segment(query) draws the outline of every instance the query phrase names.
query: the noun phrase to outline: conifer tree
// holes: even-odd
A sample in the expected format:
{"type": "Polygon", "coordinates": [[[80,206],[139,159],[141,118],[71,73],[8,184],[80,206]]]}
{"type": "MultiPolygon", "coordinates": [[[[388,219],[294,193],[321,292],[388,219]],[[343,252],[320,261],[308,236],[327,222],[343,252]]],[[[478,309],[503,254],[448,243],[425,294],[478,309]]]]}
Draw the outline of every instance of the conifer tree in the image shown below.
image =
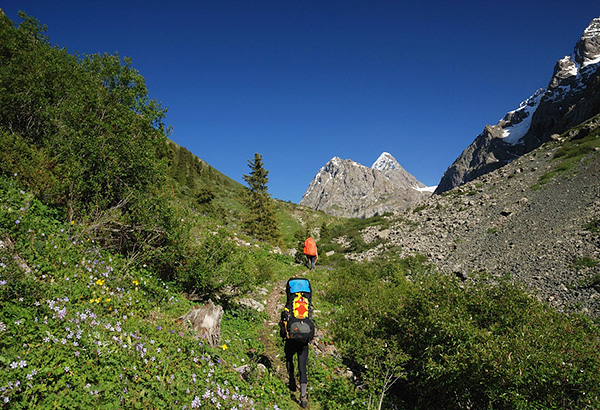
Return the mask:
{"type": "Polygon", "coordinates": [[[244,230],[249,234],[261,240],[276,242],[280,239],[280,232],[276,216],[275,207],[272,199],[268,191],[268,171],[264,167],[261,154],[255,153],[254,160],[249,160],[248,165],[251,170],[249,175],[243,175],[243,179],[248,185],[245,196],[245,203],[248,208],[248,212],[243,223],[244,230]]]}

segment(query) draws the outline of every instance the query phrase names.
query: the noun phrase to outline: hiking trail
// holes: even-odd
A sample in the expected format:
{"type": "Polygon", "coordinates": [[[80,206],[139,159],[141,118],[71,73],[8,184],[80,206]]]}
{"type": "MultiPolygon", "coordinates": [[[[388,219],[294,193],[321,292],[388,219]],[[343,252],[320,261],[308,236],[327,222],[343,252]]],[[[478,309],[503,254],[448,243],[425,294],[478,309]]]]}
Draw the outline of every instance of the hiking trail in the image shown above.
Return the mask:
{"type": "Polygon", "coordinates": [[[265,347],[265,355],[269,360],[273,369],[283,380],[287,379],[287,373],[283,356],[283,344],[278,342],[280,339],[278,334],[279,330],[278,325],[280,319],[280,315],[284,305],[282,301],[285,295],[285,287],[287,280],[285,279],[275,283],[268,295],[266,308],[269,318],[262,330],[261,341],[265,347]]]}

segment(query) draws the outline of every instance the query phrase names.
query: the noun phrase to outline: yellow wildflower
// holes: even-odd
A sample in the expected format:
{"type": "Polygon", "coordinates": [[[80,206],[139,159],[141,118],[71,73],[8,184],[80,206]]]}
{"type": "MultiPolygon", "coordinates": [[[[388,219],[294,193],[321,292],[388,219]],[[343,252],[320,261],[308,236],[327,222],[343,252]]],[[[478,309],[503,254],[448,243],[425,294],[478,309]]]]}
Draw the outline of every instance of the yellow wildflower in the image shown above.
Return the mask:
{"type": "Polygon", "coordinates": [[[228,348],[226,344],[225,343],[222,347],[223,350],[226,350],[228,348]]]}

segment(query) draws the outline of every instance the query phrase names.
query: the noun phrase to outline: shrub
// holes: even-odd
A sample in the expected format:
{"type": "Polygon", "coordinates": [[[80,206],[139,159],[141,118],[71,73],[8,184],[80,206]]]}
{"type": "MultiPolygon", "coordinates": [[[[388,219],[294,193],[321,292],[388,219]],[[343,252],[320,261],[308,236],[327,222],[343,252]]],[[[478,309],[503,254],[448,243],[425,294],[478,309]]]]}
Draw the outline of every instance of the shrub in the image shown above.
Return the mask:
{"type": "Polygon", "coordinates": [[[368,358],[386,362],[377,352],[378,345],[393,347],[390,351],[402,366],[402,374],[391,390],[391,396],[405,403],[407,407],[418,409],[440,408],[453,409],[477,408],[530,409],[597,408],[600,404],[597,387],[600,377],[597,370],[600,360],[596,353],[600,346],[600,331],[589,319],[558,313],[529,295],[519,286],[502,281],[494,283],[483,277],[464,283],[453,277],[435,273],[426,269],[413,269],[409,281],[404,278],[406,268],[395,265],[370,265],[335,273],[337,284],[328,289],[328,299],[340,306],[334,327],[336,339],[346,357],[361,366],[363,378],[372,388],[381,389],[384,372],[376,380],[366,377],[368,358]]]}

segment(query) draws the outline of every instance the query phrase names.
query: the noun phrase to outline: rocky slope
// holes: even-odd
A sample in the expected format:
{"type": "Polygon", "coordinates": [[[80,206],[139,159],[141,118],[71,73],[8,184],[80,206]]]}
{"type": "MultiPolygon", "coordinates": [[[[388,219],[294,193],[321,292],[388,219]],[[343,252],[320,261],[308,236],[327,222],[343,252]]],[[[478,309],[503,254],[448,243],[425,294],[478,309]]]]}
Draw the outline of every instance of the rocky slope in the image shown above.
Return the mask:
{"type": "Polygon", "coordinates": [[[484,130],[447,170],[439,183],[436,193],[442,193],[501,167],[550,140],[552,135],[562,133],[574,126],[600,113],[600,18],[596,18],[590,23],[575,46],[573,54],[558,61],[547,89],[538,90],[515,110],[510,112],[495,125],[487,125],[484,130]]]}
{"type": "Polygon", "coordinates": [[[390,153],[382,153],[371,168],[365,166],[348,159],[344,160],[338,157],[334,157],[318,171],[301,200],[300,204],[326,213],[335,216],[363,218],[403,209],[432,194],[424,190],[425,186],[400,166],[390,153]]]}
{"type": "Polygon", "coordinates": [[[424,254],[443,271],[467,278],[475,272],[485,272],[497,277],[508,276],[526,285],[541,298],[564,310],[580,310],[600,317],[600,154],[600,116],[593,119],[499,169],[442,195],[436,195],[423,202],[419,207],[400,214],[390,228],[383,230],[373,226],[362,232],[366,242],[384,239],[385,243],[365,253],[350,255],[353,260],[365,260],[381,254],[392,247],[400,247],[404,255],[416,253],[424,254]],[[575,148],[566,155],[562,155],[568,147],[575,148]],[[568,169],[571,162],[575,168],[568,169]]]}

